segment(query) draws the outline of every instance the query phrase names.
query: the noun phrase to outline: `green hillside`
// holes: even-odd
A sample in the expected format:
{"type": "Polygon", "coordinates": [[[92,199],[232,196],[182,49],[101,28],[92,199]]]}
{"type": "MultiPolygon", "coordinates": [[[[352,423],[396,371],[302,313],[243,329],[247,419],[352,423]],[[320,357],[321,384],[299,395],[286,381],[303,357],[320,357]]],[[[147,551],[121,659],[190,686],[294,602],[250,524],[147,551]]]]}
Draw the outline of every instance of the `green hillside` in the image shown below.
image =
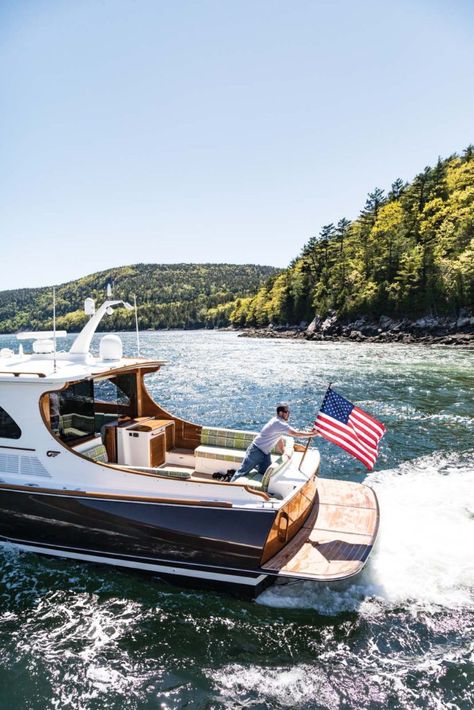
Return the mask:
{"type": "MultiPolygon", "coordinates": [[[[228,324],[228,314],[244,299],[253,296],[267,279],[280,272],[275,267],[251,265],[208,264],[139,264],[102,271],[56,287],[57,328],[74,332],[78,330],[88,321],[83,310],[83,300],[90,296],[96,299],[99,305],[105,299],[107,284],[112,283],[114,298],[133,301],[133,295],[137,297],[140,329],[213,327],[228,324]]],[[[28,329],[50,329],[52,325],[52,288],[41,288],[12,290],[0,292],[0,333],[8,333],[28,329]]],[[[135,328],[134,313],[119,308],[112,316],[102,321],[101,328],[111,330],[126,330],[135,328]]]]}
{"type": "Polygon", "coordinates": [[[231,323],[241,326],[276,324],[294,324],[333,312],[342,320],[364,315],[375,318],[381,315],[412,318],[423,315],[455,315],[463,308],[474,311],[474,147],[469,146],[460,157],[456,155],[438,162],[434,167],[427,167],[408,184],[399,179],[394,182],[387,194],[379,187],[370,193],[358,219],[352,222],[342,217],[337,224],[324,225],[318,236],[312,237],[288,269],[271,277],[255,296],[240,302],[230,315],[231,323]]]}

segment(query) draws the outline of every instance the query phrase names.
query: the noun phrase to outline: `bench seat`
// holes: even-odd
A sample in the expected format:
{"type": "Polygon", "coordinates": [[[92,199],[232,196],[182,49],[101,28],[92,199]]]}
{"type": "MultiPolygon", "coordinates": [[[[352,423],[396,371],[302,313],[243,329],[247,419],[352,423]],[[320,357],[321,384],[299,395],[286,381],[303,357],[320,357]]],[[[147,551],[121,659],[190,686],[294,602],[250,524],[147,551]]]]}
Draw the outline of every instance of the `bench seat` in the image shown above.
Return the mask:
{"type": "MultiPolygon", "coordinates": [[[[244,459],[246,451],[210,446],[199,446],[195,451],[195,465],[196,471],[203,473],[212,473],[224,469],[226,470],[231,468],[238,469],[242,463],[244,459]]],[[[272,454],[271,457],[273,462],[279,458],[278,455],[272,454]]]]}
{"type": "MultiPolygon", "coordinates": [[[[201,435],[201,444],[194,450],[195,460],[195,467],[198,472],[211,474],[218,471],[225,471],[229,469],[238,469],[243,461],[247,448],[253,441],[257,433],[253,432],[211,427],[203,427],[201,435]]],[[[272,464],[276,461],[283,451],[289,456],[293,453],[293,437],[282,437],[279,444],[272,451],[272,464]]]]}
{"type": "Polygon", "coordinates": [[[240,466],[245,456],[245,450],[232,449],[213,446],[205,446],[201,445],[195,449],[195,468],[198,472],[211,474],[218,471],[225,471],[229,469],[238,469],[240,466]]]}

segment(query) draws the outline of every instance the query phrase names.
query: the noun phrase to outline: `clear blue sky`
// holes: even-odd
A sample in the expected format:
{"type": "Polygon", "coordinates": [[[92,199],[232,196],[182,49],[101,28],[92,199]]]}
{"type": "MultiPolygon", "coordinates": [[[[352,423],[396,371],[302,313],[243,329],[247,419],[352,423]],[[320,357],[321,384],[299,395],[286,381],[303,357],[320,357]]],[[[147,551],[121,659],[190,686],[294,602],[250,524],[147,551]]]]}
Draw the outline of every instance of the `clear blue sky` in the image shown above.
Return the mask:
{"type": "Polygon", "coordinates": [[[410,181],[424,166],[474,143],[474,3],[469,0],[396,0],[284,0],[0,0],[0,289],[57,284],[106,268],[140,262],[250,262],[286,266],[323,224],[357,216],[368,192],[376,186],[387,189],[397,176],[410,181]]]}

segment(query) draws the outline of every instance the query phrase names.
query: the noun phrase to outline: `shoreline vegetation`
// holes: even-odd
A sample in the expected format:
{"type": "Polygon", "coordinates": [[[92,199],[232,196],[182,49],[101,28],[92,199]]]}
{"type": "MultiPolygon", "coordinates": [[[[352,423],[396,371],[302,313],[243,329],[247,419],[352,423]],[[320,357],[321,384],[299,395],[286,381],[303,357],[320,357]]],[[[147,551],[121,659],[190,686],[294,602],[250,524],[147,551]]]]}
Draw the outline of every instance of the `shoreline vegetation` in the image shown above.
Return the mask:
{"type": "Polygon", "coordinates": [[[311,238],[286,270],[270,278],[254,297],[242,300],[230,314],[231,325],[254,329],[259,334],[264,327],[277,334],[286,323],[300,331],[298,324],[304,321],[311,323],[316,316],[318,322],[309,338],[345,337],[350,339],[375,338],[388,340],[432,338],[454,338],[459,330],[469,326],[465,322],[474,312],[474,146],[468,146],[461,156],[453,155],[444,160],[440,158],[434,167],[427,167],[409,183],[397,178],[387,193],[378,187],[368,194],[366,202],[357,219],[351,221],[342,217],[337,223],[324,225],[318,234],[311,238]]]}
{"type": "MultiPolygon", "coordinates": [[[[418,342],[465,345],[472,342],[474,305],[474,146],[468,146],[461,156],[454,155],[426,168],[409,183],[397,178],[386,195],[379,187],[370,192],[358,218],[352,221],[342,218],[335,224],[324,225],[317,236],[311,237],[299,254],[286,269],[250,264],[138,264],[105,270],[56,287],[56,328],[73,333],[80,331],[88,320],[81,305],[87,296],[102,301],[108,284],[112,284],[114,297],[132,303],[136,295],[139,326],[142,330],[224,328],[242,329],[244,337],[303,338],[310,340],[346,339],[351,341],[418,342]]],[[[50,330],[52,326],[52,288],[0,291],[0,333],[13,333],[26,330],[50,330]]],[[[103,324],[104,331],[134,330],[135,313],[119,307],[103,324]]]]}
{"type": "Polygon", "coordinates": [[[458,319],[442,318],[422,318],[412,321],[406,319],[396,320],[383,316],[377,321],[369,320],[365,315],[349,323],[341,323],[333,314],[324,319],[316,318],[309,325],[303,322],[296,326],[285,325],[242,329],[238,337],[257,338],[296,339],[314,342],[322,342],[391,343],[459,346],[474,348],[474,317],[463,312],[458,319]]]}
{"type": "MultiPolygon", "coordinates": [[[[99,303],[103,301],[109,283],[113,289],[113,298],[133,302],[136,295],[139,325],[142,330],[169,329],[187,329],[228,325],[229,304],[253,296],[267,280],[282,270],[274,267],[250,264],[142,264],[111,268],[56,286],[56,327],[71,333],[79,332],[89,319],[82,308],[85,298],[92,297],[99,303]]],[[[42,287],[0,291],[0,333],[7,334],[23,331],[52,330],[52,287],[42,287]]],[[[103,331],[120,331],[133,330],[135,326],[135,314],[123,308],[117,308],[112,315],[102,322],[101,327],[103,331]]]]}

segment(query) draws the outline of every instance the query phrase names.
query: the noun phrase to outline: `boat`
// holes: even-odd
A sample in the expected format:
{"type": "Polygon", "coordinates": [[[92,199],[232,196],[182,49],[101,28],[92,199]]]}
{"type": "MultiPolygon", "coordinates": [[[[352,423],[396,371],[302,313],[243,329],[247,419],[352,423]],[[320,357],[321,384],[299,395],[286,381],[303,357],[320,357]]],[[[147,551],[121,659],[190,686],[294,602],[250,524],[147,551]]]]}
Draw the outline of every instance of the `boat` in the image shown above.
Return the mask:
{"type": "Polygon", "coordinates": [[[146,381],[165,366],[164,360],[124,356],[121,338],[114,333],[101,336],[98,354],[91,351],[92,339],[104,315],[129,304],[108,298],[96,311],[93,299],[85,299],[89,320],[66,352],[56,346],[65,332],[19,333],[19,352],[9,348],[0,349],[0,540],[24,551],[154,573],[163,579],[185,585],[221,587],[254,597],[276,580],[308,580],[324,584],[350,579],[362,571],[376,540],[380,513],[375,492],[368,486],[352,482],[320,478],[320,453],[284,436],[272,453],[272,463],[263,476],[249,474],[233,483],[215,478],[221,472],[238,468],[256,432],[204,426],[186,420],[167,411],[151,395],[146,381]],[[23,342],[32,340],[31,352],[24,352],[23,342]]]}

